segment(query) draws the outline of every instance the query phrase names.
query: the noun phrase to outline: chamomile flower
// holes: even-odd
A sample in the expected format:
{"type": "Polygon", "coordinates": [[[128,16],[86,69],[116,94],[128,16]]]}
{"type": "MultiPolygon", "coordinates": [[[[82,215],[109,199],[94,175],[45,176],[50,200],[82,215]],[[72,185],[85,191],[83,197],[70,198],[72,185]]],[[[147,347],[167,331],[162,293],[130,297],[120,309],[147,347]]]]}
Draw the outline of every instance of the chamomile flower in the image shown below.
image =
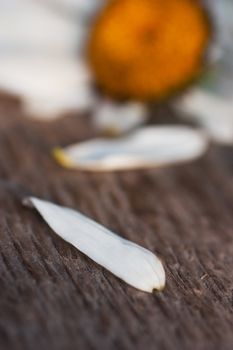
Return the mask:
{"type": "Polygon", "coordinates": [[[28,115],[43,118],[57,117],[70,110],[91,110],[96,127],[116,133],[122,133],[145,122],[147,115],[147,102],[167,98],[173,94],[178,95],[173,106],[183,112],[185,116],[194,119],[211,134],[214,139],[222,142],[232,142],[233,138],[231,91],[233,73],[231,36],[232,30],[231,17],[233,6],[231,0],[202,0],[168,0],[164,1],[152,0],[33,0],[0,0],[1,5],[0,20],[0,88],[19,95],[23,98],[25,110],[28,115]],[[98,96],[93,88],[97,83],[104,93],[98,96]],[[177,93],[187,85],[194,86],[181,95],[177,93]],[[117,104],[118,99],[125,101],[122,105],[117,104]],[[203,79],[196,79],[206,72],[203,79]]]}

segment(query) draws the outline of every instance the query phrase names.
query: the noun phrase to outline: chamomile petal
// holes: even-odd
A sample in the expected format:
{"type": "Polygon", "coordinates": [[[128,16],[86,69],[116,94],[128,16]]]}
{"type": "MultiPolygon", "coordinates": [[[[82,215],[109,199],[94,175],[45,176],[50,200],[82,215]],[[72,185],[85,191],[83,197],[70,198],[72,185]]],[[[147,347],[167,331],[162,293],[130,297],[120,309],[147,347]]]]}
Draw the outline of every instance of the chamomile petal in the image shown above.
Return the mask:
{"type": "Polygon", "coordinates": [[[155,290],[162,290],[165,285],[165,272],[162,264],[158,257],[148,250],[134,243],[123,238],[78,212],[74,210],[64,207],[33,197],[28,197],[24,203],[37,209],[43,218],[56,234],[71,244],[94,261],[99,264],[130,285],[140,290],[151,293],[155,290]]]}

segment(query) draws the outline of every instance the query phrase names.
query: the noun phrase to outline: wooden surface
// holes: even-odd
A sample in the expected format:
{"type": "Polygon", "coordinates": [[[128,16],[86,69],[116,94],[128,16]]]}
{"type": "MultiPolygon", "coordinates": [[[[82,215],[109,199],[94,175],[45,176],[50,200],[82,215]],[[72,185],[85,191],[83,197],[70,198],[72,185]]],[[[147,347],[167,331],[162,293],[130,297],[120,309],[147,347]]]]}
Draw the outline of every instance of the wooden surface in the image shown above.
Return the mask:
{"type": "Polygon", "coordinates": [[[62,169],[51,158],[50,149],[57,145],[63,145],[94,136],[94,131],[87,117],[71,116],[48,124],[24,118],[17,101],[13,102],[2,96],[0,100],[0,301],[0,350],[83,349],[189,349],[229,350],[233,348],[233,152],[231,148],[212,147],[203,159],[189,164],[163,169],[107,174],[90,174],[62,169]],[[21,197],[32,194],[79,210],[127,238],[144,246],[160,255],[165,264],[167,276],[167,286],[163,293],[151,295],[137,291],[119,280],[84,256],[77,250],[57,237],[35,211],[24,208],[21,204],[21,197]]]}

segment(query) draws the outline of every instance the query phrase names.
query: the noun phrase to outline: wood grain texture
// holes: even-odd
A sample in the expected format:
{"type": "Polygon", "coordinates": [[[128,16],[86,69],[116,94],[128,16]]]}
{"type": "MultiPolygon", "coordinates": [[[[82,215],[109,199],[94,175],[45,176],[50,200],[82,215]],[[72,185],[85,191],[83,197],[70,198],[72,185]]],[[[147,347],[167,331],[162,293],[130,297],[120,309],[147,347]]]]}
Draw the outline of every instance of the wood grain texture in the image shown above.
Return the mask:
{"type": "Polygon", "coordinates": [[[88,117],[75,115],[49,123],[35,121],[24,118],[18,101],[0,96],[0,300],[0,350],[83,349],[149,349],[230,350],[233,345],[233,149],[212,146],[204,158],[193,163],[162,169],[102,174],[92,174],[64,169],[58,166],[50,156],[51,148],[91,137],[95,134],[88,117]],[[77,209],[123,236],[159,254],[165,263],[168,285],[163,293],[151,295],[137,291],[119,280],[55,235],[35,211],[24,208],[21,204],[21,198],[29,193],[77,209]]]}

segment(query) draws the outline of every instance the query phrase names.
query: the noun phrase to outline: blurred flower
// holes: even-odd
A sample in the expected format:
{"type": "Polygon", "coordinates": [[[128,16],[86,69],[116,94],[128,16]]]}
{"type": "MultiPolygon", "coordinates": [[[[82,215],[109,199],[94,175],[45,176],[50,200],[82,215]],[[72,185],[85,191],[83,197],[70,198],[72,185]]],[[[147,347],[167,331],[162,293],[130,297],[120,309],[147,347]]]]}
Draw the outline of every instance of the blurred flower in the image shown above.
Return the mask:
{"type": "MultiPolygon", "coordinates": [[[[138,101],[144,99],[159,98],[177,90],[199,74],[203,66],[203,57],[209,34],[209,26],[204,13],[199,6],[199,1],[181,0],[169,0],[165,2],[138,0],[112,0],[108,6],[108,0],[0,0],[1,7],[0,18],[0,88],[23,96],[25,109],[28,114],[40,117],[56,117],[69,110],[88,110],[92,112],[96,127],[116,133],[125,132],[144,122],[147,116],[147,105],[138,101]],[[108,93],[120,97],[134,97],[134,102],[126,102],[120,105],[108,96],[99,97],[92,88],[94,81],[98,82],[108,93]],[[84,53],[88,45],[89,60],[93,71],[89,71],[84,53]],[[150,8],[153,4],[154,12],[150,8]],[[187,27],[182,23],[189,23],[187,27]]],[[[232,41],[233,27],[231,19],[233,12],[232,0],[202,0],[209,8],[216,30],[209,57],[211,68],[206,76],[188,92],[177,98],[174,106],[206,128],[217,141],[232,142],[232,90],[233,66],[232,62],[233,48],[232,41]]]]}

